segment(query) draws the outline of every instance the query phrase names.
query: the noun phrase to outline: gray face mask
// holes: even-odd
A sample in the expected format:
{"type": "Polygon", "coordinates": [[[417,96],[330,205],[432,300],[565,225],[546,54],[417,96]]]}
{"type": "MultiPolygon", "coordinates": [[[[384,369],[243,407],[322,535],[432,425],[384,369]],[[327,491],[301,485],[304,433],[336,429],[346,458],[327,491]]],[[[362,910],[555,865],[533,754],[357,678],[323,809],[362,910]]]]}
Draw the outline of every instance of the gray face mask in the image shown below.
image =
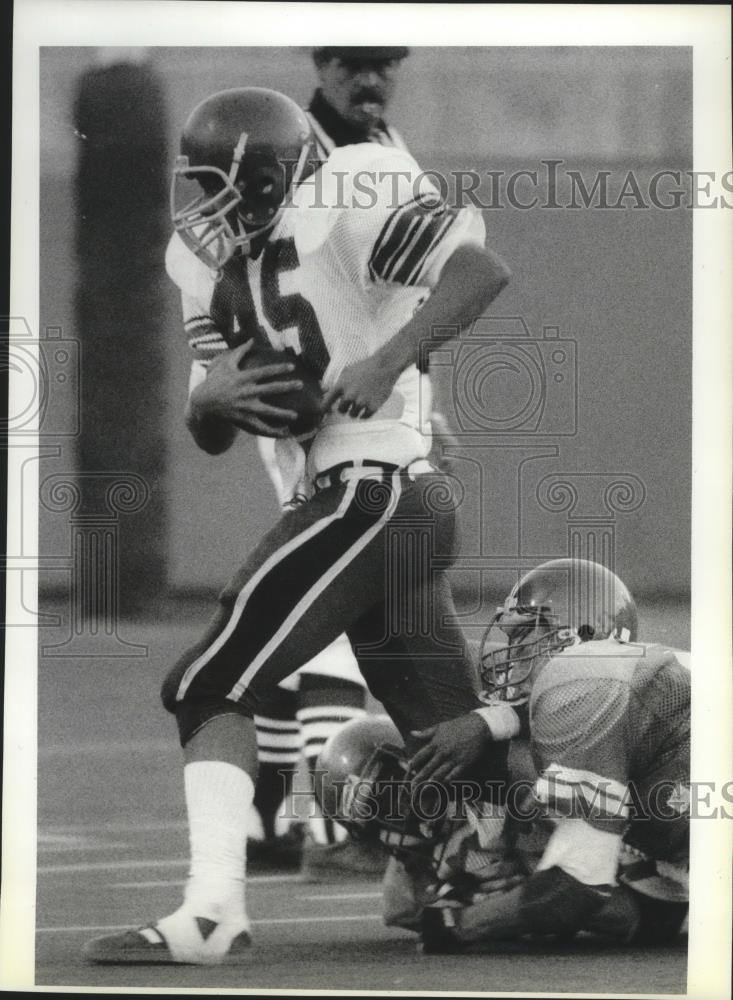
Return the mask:
{"type": "Polygon", "coordinates": [[[483,698],[488,701],[502,701],[517,705],[525,703],[529,699],[532,678],[536,668],[551,652],[561,650],[574,641],[571,631],[560,627],[540,608],[521,609],[514,607],[505,607],[498,610],[484,637],[481,652],[481,674],[484,687],[483,698]]]}

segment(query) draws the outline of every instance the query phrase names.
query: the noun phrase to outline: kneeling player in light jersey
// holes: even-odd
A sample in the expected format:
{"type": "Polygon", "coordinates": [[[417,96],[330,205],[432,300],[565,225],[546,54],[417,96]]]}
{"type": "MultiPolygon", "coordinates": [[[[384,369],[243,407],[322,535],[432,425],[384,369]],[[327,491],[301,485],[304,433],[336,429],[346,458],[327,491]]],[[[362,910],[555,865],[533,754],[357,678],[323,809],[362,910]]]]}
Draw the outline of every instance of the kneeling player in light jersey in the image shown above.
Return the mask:
{"type": "Polygon", "coordinates": [[[627,943],[663,943],[673,940],[686,916],[689,821],[690,654],[636,640],[636,605],[623,583],[604,567],[578,559],[549,562],[526,575],[508,597],[486,633],[483,649],[487,707],[479,711],[490,725],[514,731],[506,799],[499,807],[476,802],[476,788],[465,786],[462,809],[454,802],[431,821],[415,808],[434,787],[420,785],[440,768],[441,747],[433,739],[408,762],[398,732],[383,718],[350,725],[325,747],[318,764],[325,776],[320,791],[326,810],[340,818],[355,836],[386,845],[393,855],[384,882],[384,922],[422,932],[426,951],[458,951],[478,942],[543,935],[566,940],[578,931],[589,931],[627,943]]]}
{"type": "MultiPolygon", "coordinates": [[[[536,776],[531,796],[522,803],[508,801],[525,817],[534,814],[539,858],[533,871],[508,891],[493,893],[468,908],[430,907],[423,916],[423,938],[427,949],[450,950],[478,941],[534,935],[564,938],[586,929],[643,945],[673,940],[687,913],[689,852],[690,654],[661,645],[636,642],[637,618],[635,605],[625,585],[606,568],[586,561],[565,559],[543,564],[520,581],[497,614],[487,635],[483,674],[489,701],[528,714],[529,747],[536,776]]],[[[519,835],[514,846],[521,845],[523,819],[509,819],[505,836],[519,835]]]]}

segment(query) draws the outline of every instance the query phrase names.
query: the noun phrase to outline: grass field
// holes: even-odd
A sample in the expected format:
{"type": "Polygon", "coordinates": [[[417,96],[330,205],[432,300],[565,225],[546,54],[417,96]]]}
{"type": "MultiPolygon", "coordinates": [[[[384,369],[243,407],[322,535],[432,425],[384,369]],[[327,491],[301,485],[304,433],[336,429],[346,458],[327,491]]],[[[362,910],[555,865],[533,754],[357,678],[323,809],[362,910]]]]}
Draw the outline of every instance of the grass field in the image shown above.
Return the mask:
{"type": "MultiPolygon", "coordinates": [[[[70,986],[109,988],[348,990],[552,993],[683,993],[686,981],[686,943],[648,953],[607,947],[583,938],[562,953],[516,946],[465,956],[420,956],[411,934],[382,927],[379,881],[342,880],[324,885],[306,885],[292,875],[256,875],[248,882],[248,906],[254,925],[255,945],[245,966],[209,969],[188,967],[134,968],[95,967],[82,964],[78,951],[86,939],[112,929],[133,926],[161,916],[176,906],[185,875],[187,854],[179,750],[173,724],[158,705],[158,686],[171,659],[196,637],[207,612],[203,609],[185,615],[185,625],[171,621],[161,625],[124,623],[123,638],[148,646],[148,655],[136,659],[76,660],[42,656],[39,675],[38,856],[36,983],[39,987],[70,986]]],[[[689,613],[685,604],[641,605],[642,636],[689,649],[689,613]]],[[[50,630],[43,629],[42,641],[49,642],[50,630]]]]}

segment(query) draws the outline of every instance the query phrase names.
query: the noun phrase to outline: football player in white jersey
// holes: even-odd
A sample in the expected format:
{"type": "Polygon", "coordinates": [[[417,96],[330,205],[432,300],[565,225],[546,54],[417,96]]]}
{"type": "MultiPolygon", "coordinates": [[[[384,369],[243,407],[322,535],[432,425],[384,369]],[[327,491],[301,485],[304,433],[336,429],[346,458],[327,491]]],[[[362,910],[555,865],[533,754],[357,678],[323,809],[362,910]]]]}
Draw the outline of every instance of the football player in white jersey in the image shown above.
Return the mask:
{"type": "MultiPolygon", "coordinates": [[[[301,795],[298,800],[306,815],[307,831],[303,845],[301,822],[295,822],[282,832],[281,805],[289,794],[302,751],[311,776],[320,750],[341,724],[365,714],[367,690],[346,635],[342,636],[275,689],[256,716],[259,764],[255,793],[256,818],[261,825],[262,839],[248,839],[248,861],[271,866],[300,866],[302,853],[304,877],[310,880],[329,879],[334,872],[376,873],[382,860],[348,839],[344,828],[320,816],[314,800],[305,807],[301,795]]],[[[311,53],[320,82],[307,107],[319,159],[324,162],[335,148],[369,141],[402,149],[406,148],[396,129],[383,120],[395,88],[399,67],[408,54],[407,47],[319,47],[311,53]]],[[[258,448],[283,509],[295,502],[289,484],[284,481],[275,456],[273,439],[261,436],[257,438],[258,448]]],[[[200,340],[196,328],[189,339],[194,355],[194,365],[206,364],[217,349],[227,349],[223,337],[216,343],[206,331],[200,340]]]]}
{"type": "Polygon", "coordinates": [[[254,714],[272,688],[345,631],[371,691],[383,704],[412,750],[418,745],[413,733],[431,727],[452,733],[460,769],[504,772],[507,743],[497,743],[478,713],[478,680],[456,621],[446,570],[455,554],[455,499],[450,478],[430,466],[430,384],[416,363],[456,330],[463,329],[498,295],[510,277],[504,261],[486,247],[481,216],[443,204],[408,153],[367,143],[335,150],[323,168],[312,163],[312,132],[304,112],[283,95],[255,87],[215,94],[194,109],[184,129],[172,193],[172,216],[179,238],[169,249],[167,264],[182,290],[188,318],[225,337],[228,345],[189,396],[186,421],[198,445],[214,455],[230,447],[239,430],[271,430],[281,468],[308,498],[270,530],[220,596],[217,614],[203,638],[174,665],[163,686],[163,703],[175,716],[183,749],[191,863],[182,904],[175,912],[139,929],[95,939],[83,951],[88,960],[101,963],[177,962],[207,964],[238,960],[251,941],[244,897],[247,826],[257,766],[254,714]],[[321,378],[330,410],[308,441],[295,441],[272,404],[253,392],[253,374],[238,367],[252,344],[260,342],[302,353],[321,378]],[[178,192],[189,183],[198,187],[193,199],[178,192]]]}

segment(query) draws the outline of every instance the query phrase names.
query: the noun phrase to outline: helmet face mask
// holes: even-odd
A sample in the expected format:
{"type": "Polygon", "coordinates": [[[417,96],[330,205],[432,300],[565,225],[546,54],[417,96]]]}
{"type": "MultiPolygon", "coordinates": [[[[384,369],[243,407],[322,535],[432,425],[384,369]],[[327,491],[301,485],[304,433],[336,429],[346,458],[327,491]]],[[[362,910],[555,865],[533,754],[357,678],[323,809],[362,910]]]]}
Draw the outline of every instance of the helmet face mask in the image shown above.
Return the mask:
{"type": "Polygon", "coordinates": [[[256,239],[267,234],[277,223],[309,168],[313,147],[310,126],[302,110],[285,95],[260,88],[245,88],[216,94],[201,103],[190,115],[181,139],[181,153],[174,166],[170,197],[171,220],[182,241],[209,267],[218,271],[236,254],[247,255],[256,239]]]}
{"type": "Polygon", "coordinates": [[[547,607],[521,608],[516,606],[510,596],[502,608],[498,609],[484,637],[481,653],[481,669],[485,692],[484,696],[487,701],[502,700],[517,706],[528,701],[535,671],[554,651],[558,651],[578,640],[569,629],[560,627],[547,607]]]}
{"type": "MultiPolygon", "coordinates": [[[[393,724],[386,717],[371,716],[346,723],[324,746],[317,763],[315,793],[324,817],[335,820],[346,828],[352,838],[380,844],[389,852],[400,858],[419,858],[424,864],[440,840],[445,818],[439,807],[434,820],[415,812],[410,772],[401,738],[393,724]]],[[[442,806],[439,802],[421,801],[420,805],[431,815],[430,806],[442,806]]]]}
{"type": "Polygon", "coordinates": [[[556,653],[569,646],[612,637],[623,643],[635,642],[637,632],[637,612],[632,596],[619,577],[602,565],[579,559],[561,559],[548,562],[527,573],[514,588],[502,607],[498,609],[484,636],[481,649],[481,670],[484,687],[483,699],[489,702],[499,700],[518,706],[528,701],[540,668],[556,653]]]}
{"type": "Polygon", "coordinates": [[[413,813],[409,768],[403,753],[396,747],[384,745],[376,749],[366,763],[361,773],[348,775],[341,796],[341,812],[338,819],[355,838],[380,842],[391,852],[401,855],[424,848],[427,841],[433,842],[424,824],[413,813]]]}
{"type": "Polygon", "coordinates": [[[177,157],[171,188],[171,217],[174,228],[188,247],[210,268],[218,269],[236,253],[238,246],[237,225],[238,207],[242,199],[240,194],[223,171],[215,167],[190,167],[187,155],[177,157]]]}

